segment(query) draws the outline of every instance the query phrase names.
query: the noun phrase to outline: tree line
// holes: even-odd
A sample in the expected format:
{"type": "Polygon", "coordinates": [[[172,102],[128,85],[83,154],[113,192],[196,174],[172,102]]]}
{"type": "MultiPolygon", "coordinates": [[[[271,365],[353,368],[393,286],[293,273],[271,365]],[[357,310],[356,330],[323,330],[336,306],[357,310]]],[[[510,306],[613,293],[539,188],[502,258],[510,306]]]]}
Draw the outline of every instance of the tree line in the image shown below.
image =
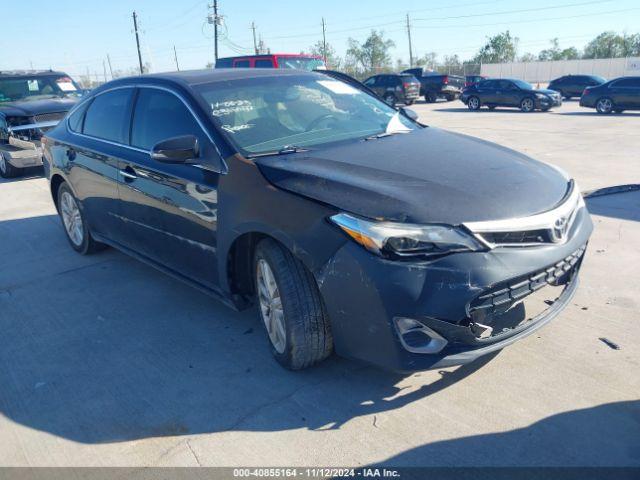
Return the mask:
{"type": "MultiPolygon", "coordinates": [[[[414,60],[414,66],[422,67],[451,74],[478,74],[482,63],[501,63],[519,61],[523,62],[628,57],[640,55],[640,33],[631,34],[608,31],[602,33],[593,39],[581,50],[575,47],[561,48],[558,38],[551,39],[549,47],[535,54],[528,52],[518,55],[519,39],[507,31],[487,38],[486,42],[471,59],[461,60],[458,55],[446,55],[440,59],[435,52],[429,52],[414,60]]],[[[348,48],[344,57],[340,57],[331,44],[326,44],[326,51],[322,40],[311,46],[305,53],[326,57],[328,68],[339,70],[361,79],[376,73],[397,71],[409,68],[408,62],[401,59],[393,60],[391,52],[395,47],[395,42],[387,38],[382,31],[372,30],[368,38],[363,43],[350,38],[348,42],[348,48]]]]}

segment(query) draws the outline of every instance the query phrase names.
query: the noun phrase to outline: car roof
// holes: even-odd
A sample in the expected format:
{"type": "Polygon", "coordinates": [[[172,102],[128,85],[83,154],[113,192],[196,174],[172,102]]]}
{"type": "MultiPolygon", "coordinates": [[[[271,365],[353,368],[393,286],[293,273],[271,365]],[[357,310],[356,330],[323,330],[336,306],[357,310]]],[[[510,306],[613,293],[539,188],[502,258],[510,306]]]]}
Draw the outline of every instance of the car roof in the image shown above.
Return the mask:
{"type": "Polygon", "coordinates": [[[106,83],[96,89],[96,92],[111,88],[112,87],[125,84],[129,85],[154,83],[158,84],[167,83],[167,82],[190,87],[197,85],[252,78],[261,78],[295,76],[322,76],[322,74],[303,70],[291,69],[255,69],[233,68],[224,68],[222,69],[208,69],[147,74],[138,76],[121,78],[106,83]]]}

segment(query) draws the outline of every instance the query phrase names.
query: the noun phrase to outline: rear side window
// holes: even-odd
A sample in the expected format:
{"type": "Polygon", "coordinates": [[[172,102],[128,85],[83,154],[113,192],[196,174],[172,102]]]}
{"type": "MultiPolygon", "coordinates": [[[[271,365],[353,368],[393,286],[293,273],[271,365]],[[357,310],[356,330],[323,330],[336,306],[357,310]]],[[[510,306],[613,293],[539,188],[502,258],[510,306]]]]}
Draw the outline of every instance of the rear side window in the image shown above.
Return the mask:
{"type": "Polygon", "coordinates": [[[236,61],[234,65],[235,68],[250,68],[250,61],[248,60],[239,60],[241,61],[236,61]]]}
{"type": "Polygon", "coordinates": [[[613,86],[616,87],[640,87],[640,78],[625,78],[627,79],[622,79],[615,82],[613,86]]]}
{"type": "Polygon", "coordinates": [[[126,134],[128,126],[130,102],[132,94],[132,89],[127,88],[110,91],[96,96],[87,110],[84,121],[83,133],[87,135],[119,143],[126,144],[126,134]]]}
{"type": "Polygon", "coordinates": [[[255,61],[255,68],[274,68],[274,64],[272,60],[270,59],[261,59],[255,61]]]}
{"type": "Polygon", "coordinates": [[[131,145],[142,149],[149,150],[160,141],[183,135],[196,135],[202,143],[202,131],[194,117],[181,100],[173,94],[162,90],[147,88],[140,88],[135,107],[131,132],[131,145]]]}

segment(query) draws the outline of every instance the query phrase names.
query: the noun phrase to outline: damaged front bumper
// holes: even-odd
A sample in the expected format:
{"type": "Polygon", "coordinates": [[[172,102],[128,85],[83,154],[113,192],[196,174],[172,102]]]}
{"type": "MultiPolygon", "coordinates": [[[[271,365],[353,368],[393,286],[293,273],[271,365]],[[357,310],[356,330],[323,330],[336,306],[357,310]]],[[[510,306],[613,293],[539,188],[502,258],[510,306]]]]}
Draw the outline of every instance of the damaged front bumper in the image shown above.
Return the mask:
{"type": "Polygon", "coordinates": [[[428,262],[405,262],[385,260],[370,253],[353,242],[346,243],[316,275],[331,321],[335,348],[338,354],[397,371],[416,371],[464,364],[505,347],[534,332],[561,312],[576,291],[580,267],[593,226],[587,210],[583,208],[579,212],[566,242],[562,244],[548,244],[532,247],[496,248],[486,252],[458,253],[428,262]]]}
{"type": "Polygon", "coordinates": [[[29,141],[10,136],[7,144],[1,144],[0,149],[6,161],[16,168],[25,168],[44,165],[42,160],[43,152],[39,141],[29,141]]]}

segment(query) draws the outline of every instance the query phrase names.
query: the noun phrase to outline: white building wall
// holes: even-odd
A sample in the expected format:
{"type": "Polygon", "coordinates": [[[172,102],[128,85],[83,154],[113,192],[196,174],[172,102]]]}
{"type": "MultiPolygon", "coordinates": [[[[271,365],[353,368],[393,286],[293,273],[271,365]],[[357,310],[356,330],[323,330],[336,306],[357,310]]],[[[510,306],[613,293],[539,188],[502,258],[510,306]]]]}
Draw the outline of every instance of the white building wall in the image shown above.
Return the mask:
{"type": "Polygon", "coordinates": [[[569,74],[589,74],[598,75],[608,79],[624,76],[629,76],[633,75],[640,76],[640,57],[630,57],[626,58],[592,59],[550,61],[520,62],[493,64],[481,64],[481,75],[497,78],[506,77],[522,79],[531,82],[537,82],[546,83],[557,77],[569,74]]]}

